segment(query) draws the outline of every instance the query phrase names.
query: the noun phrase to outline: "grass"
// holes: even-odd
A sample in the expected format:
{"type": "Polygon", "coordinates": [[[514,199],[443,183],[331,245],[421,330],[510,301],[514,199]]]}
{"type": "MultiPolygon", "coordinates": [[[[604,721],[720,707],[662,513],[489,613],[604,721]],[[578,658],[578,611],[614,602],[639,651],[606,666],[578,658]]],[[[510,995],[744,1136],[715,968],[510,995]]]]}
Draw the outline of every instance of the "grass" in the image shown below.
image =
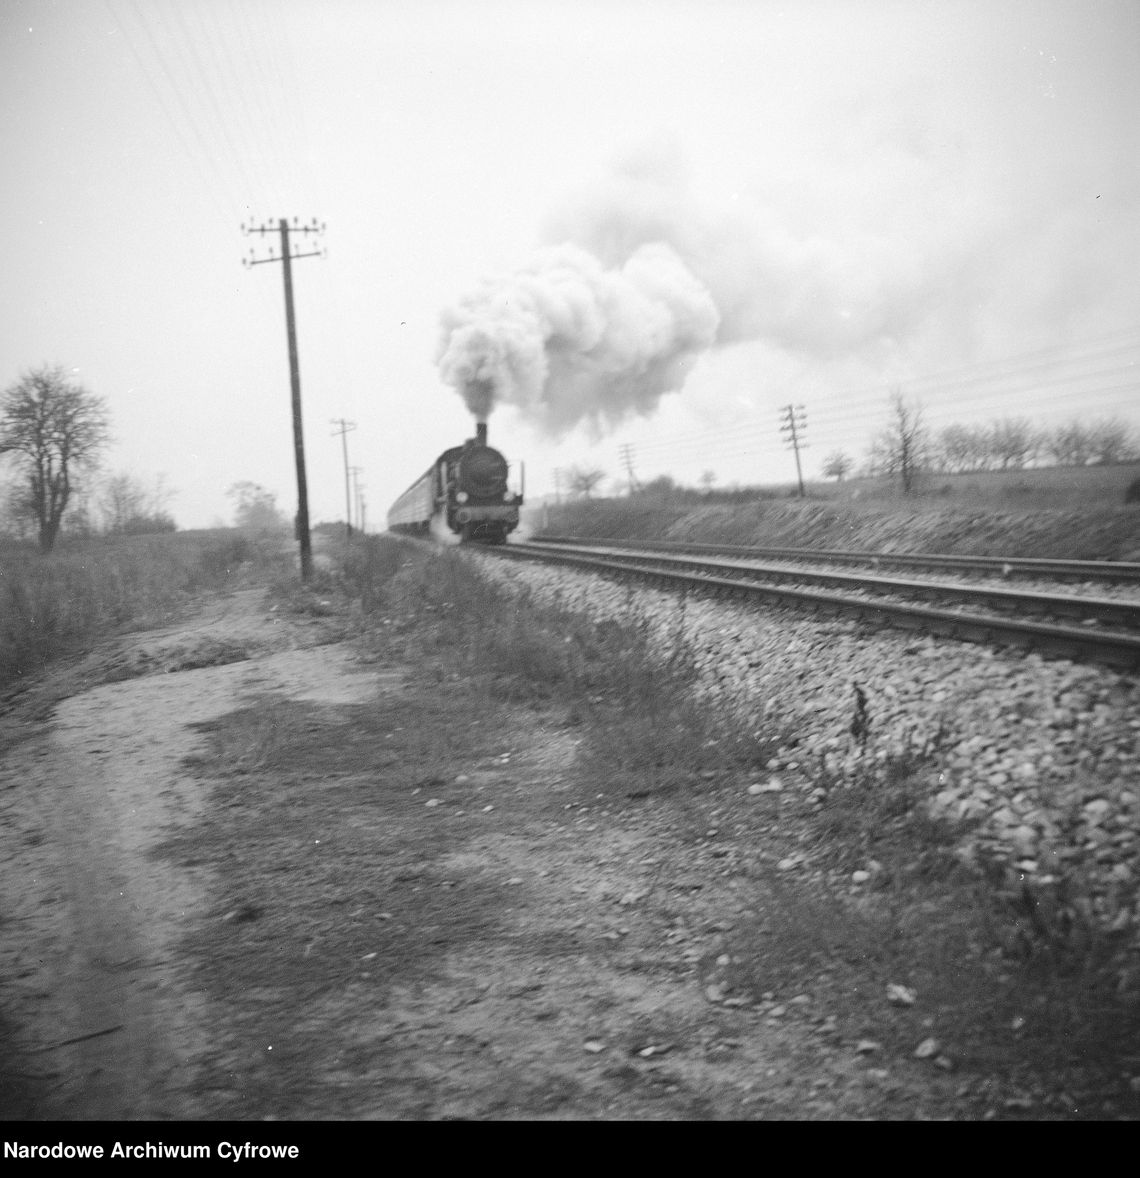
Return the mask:
{"type": "Polygon", "coordinates": [[[536,602],[526,590],[507,593],[501,584],[481,575],[453,549],[434,550],[382,537],[348,552],[345,568],[346,587],[358,604],[371,642],[394,645],[401,658],[428,663],[439,681],[462,678],[494,699],[510,702],[531,700],[556,701],[567,721],[583,732],[582,762],[612,789],[638,796],[677,789],[706,773],[757,768],[771,756],[772,744],[736,727],[696,699],[692,690],[698,677],[695,659],[679,627],[663,646],[633,607],[624,619],[599,621],[536,602]]]}
{"type": "MultiPolygon", "coordinates": [[[[948,502],[976,507],[1004,508],[1017,504],[1064,509],[1093,508],[1123,504],[1129,488],[1140,475],[1140,461],[1103,465],[1063,466],[953,473],[931,471],[919,473],[913,493],[903,495],[898,479],[885,476],[854,477],[838,482],[831,480],[809,480],[804,484],[805,499],[838,504],[876,504],[906,502],[914,511],[948,502]]],[[[706,491],[678,486],[662,490],[646,489],[625,500],[578,500],[550,512],[606,512],[609,505],[620,504],[629,515],[650,514],[662,508],[684,508],[800,498],[797,483],[788,483],[706,491]]]]}
{"type": "Polygon", "coordinates": [[[582,501],[546,508],[535,515],[539,532],[613,538],[660,539],[817,548],[976,553],[1080,559],[1137,559],[1140,555],[1140,505],[1124,503],[1127,488],[1140,474],[1140,463],[1106,467],[1067,468],[930,476],[918,494],[904,496],[886,480],[853,480],[839,485],[812,484],[803,500],[771,488],[755,488],[725,496],[684,492],[666,498],[645,494],[623,499],[582,501]]]}
{"type": "Polygon", "coordinates": [[[55,552],[45,557],[31,546],[12,542],[0,543],[0,690],[49,664],[53,659],[88,649],[96,639],[116,630],[156,624],[184,606],[193,594],[234,585],[251,569],[266,570],[280,564],[283,559],[276,545],[271,548],[234,532],[219,531],[152,536],[106,538],[59,544],[55,552]]]}

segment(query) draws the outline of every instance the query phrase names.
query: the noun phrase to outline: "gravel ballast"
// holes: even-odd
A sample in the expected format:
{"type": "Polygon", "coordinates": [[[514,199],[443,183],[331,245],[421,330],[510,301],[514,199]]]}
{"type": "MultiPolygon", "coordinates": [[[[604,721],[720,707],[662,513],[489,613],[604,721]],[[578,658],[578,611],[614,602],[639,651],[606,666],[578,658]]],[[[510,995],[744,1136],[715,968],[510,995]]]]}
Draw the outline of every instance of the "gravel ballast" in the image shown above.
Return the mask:
{"type": "Polygon", "coordinates": [[[871,628],[865,623],[840,619],[812,620],[782,609],[675,595],[572,570],[478,556],[479,565],[514,591],[526,586],[539,603],[554,604],[598,618],[634,615],[649,622],[665,643],[682,633],[697,655],[705,695],[759,731],[793,733],[770,764],[788,790],[817,791],[821,780],[921,752],[919,773],[931,815],[963,823],[957,853],[996,872],[1002,886],[1050,909],[1067,906],[1070,918],[1121,936],[1140,951],[1137,917],[1137,832],[1140,809],[1140,681],[1135,675],[1019,652],[871,628]],[[863,741],[852,735],[857,686],[865,699],[866,721],[863,741]]]}

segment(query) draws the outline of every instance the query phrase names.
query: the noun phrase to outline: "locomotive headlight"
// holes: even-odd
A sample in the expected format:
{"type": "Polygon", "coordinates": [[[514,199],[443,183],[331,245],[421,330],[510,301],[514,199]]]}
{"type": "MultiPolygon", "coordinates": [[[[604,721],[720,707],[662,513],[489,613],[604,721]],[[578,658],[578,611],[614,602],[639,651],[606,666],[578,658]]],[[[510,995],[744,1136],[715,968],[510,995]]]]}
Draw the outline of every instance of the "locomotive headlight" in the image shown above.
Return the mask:
{"type": "Polygon", "coordinates": [[[456,496],[456,500],[460,503],[466,503],[469,497],[466,491],[459,491],[456,496]]]}

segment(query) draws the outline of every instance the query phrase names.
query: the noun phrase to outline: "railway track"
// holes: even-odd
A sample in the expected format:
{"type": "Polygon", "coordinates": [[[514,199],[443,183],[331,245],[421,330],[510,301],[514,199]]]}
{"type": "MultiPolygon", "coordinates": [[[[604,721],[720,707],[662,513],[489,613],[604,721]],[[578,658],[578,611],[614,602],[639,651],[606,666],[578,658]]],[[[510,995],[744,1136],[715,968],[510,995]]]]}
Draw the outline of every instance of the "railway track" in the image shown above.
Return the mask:
{"type": "MultiPolygon", "coordinates": [[[[829,615],[855,615],[878,623],[986,645],[1012,645],[1052,656],[1106,664],[1121,669],[1140,669],[1140,601],[1012,589],[1002,585],[892,577],[760,560],[750,548],[745,556],[707,553],[708,546],[673,546],[598,542],[546,538],[526,544],[512,544],[493,551],[507,558],[555,563],[621,577],[633,576],[668,588],[747,597],[829,615]]],[[[1069,565],[1093,562],[1051,562],[1069,565]]]]}
{"type": "MultiPolygon", "coordinates": [[[[758,560],[785,560],[823,564],[861,565],[872,568],[909,568],[1012,577],[1031,577],[1064,580],[1095,581],[1140,585],[1140,562],[1072,560],[1045,558],[1017,558],[939,554],[873,552],[854,550],[743,546],[723,544],[622,540],[619,545],[623,549],[733,556],[758,560]]],[[[593,538],[544,536],[535,543],[597,547],[611,545],[615,542],[593,538]]]]}

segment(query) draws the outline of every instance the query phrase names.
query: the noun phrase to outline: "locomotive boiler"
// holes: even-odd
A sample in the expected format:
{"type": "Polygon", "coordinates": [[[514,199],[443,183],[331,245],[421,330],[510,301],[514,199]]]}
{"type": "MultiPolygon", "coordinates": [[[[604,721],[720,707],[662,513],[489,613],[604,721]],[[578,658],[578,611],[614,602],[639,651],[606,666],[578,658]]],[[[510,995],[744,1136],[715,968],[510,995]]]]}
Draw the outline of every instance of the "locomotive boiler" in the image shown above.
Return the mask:
{"type": "Polygon", "coordinates": [[[476,425],[476,436],[442,453],[427,471],[398,498],[388,511],[388,530],[413,535],[426,535],[435,527],[442,526],[465,541],[499,544],[518,526],[523,495],[508,488],[508,462],[501,453],[488,445],[486,423],[481,422],[476,425]]]}

